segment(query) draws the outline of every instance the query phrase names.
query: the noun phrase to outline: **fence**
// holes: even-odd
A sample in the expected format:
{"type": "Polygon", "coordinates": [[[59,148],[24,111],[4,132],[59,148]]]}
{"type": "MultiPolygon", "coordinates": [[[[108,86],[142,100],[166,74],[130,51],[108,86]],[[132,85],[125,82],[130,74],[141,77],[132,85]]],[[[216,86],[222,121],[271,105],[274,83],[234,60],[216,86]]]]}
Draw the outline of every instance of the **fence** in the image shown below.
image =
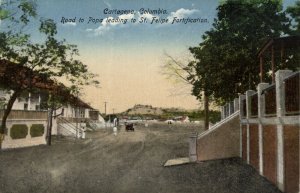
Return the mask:
{"type": "Polygon", "coordinates": [[[290,76],[285,78],[284,80],[285,88],[285,103],[286,115],[295,115],[293,114],[299,115],[300,108],[299,91],[299,87],[300,73],[295,73],[290,76]]]}
{"type": "Polygon", "coordinates": [[[273,84],[262,91],[261,95],[264,95],[260,97],[264,97],[265,103],[265,107],[264,112],[265,110],[265,116],[272,117],[276,116],[276,91],[275,84],[273,84]]]}
{"type": "Polygon", "coordinates": [[[255,168],[263,175],[276,185],[283,191],[290,193],[299,192],[300,183],[299,168],[299,158],[300,124],[299,91],[300,87],[299,82],[300,76],[300,72],[292,72],[288,70],[281,70],[276,72],[275,84],[270,85],[266,83],[260,83],[257,88],[257,92],[251,90],[247,91],[245,95],[241,95],[239,100],[241,103],[240,108],[241,128],[240,126],[241,140],[240,142],[241,146],[241,157],[255,168]]]}
{"type": "Polygon", "coordinates": [[[226,119],[226,118],[231,116],[233,114],[239,110],[239,103],[240,103],[238,98],[237,98],[235,99],[233,100],[235,101],[232,101],[228,103],[226,103],[223,107],[222,105],[220,109],[221,113],[221,120],[226,119]]]}

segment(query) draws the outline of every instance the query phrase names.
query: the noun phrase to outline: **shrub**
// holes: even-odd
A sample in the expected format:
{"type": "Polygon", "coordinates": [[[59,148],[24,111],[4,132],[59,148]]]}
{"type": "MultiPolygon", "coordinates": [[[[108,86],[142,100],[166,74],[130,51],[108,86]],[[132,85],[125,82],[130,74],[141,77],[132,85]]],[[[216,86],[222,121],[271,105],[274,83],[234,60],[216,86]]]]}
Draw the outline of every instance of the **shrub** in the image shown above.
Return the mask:
{"type": "Polygon", "coordinates": [[[44,125],[42,124],[33,124],[30,129],[30,133],[31,137],[36,137],[43,136],[44,132],[44,125]]]}
{"type": "Polygon", "coordinates": [[[28,128],[27,125],[23,124],[16,124],[11,127],[10,135],[12,139],[21,139],[26,137],[28,132],[28,128]]]}

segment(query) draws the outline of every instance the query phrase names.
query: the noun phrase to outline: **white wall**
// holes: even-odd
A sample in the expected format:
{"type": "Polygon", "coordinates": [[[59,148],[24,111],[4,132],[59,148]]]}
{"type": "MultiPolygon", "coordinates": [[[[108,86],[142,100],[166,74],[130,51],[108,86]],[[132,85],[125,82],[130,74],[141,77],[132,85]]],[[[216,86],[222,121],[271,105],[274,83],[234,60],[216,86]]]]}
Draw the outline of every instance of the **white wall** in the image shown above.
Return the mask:
{"type": "Polygon", "coordinates": [[[46,144],[46,136],[47,120],[9,120],[7,121],[8,135],[6,135],[2,144],[2,149],[16,148],[34,146],[44,144],[46,144]],[[27,125],[28,129],[28,133],[26,137],[27,138],[19,139],[12,139],[10,136],[10,131],[11,127],[15,124],[23,124],[27,125]],[[43,124],[44,126],[44,132],[43,136],[37,137],[31,137],[30,132],[30,128],[32,124],[43,124]]]}

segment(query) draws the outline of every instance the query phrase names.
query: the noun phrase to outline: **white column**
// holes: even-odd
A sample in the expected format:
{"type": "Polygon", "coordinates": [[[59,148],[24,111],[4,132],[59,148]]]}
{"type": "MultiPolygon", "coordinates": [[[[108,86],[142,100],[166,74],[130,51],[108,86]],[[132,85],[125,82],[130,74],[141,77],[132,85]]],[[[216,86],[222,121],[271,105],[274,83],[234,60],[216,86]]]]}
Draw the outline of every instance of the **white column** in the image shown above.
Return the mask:
{"type": "MultiPolygon", "coordinates": [[[[246,105],[247,115],[246,117],[249,121],[251,113],[250,96],[254,94],[256,92],[252,90],[248,90],[247,92],[246,90],[246,105]]],[[[247,163],[250,164],[250,126],[251,125],[247,124],[247,163]]]]}
{"type": "Polygon", "coordinates": [[[247,97],[244,95],[239,95],[239,105],[240,115],[240,119],[242,119],[243,115],[243,100],[247,97]]]}
{"type": "Polygon", "coordinates": [[[285,86],[283,82],[284,78],[289,75],[292,74],[292,71],[288,70],[278,70],[275,74],[276,94],[276,99],[277,113],[277,117],[280,117],[285,116],[285,90],[284,86],[285,86]]]}
{"type": "Polygon", "coordinates": [[[225,119],[224,118],[224,106],[221,106],[220,108],[221,116],[221,120],[225,119]]]}
{"type": "Polygon", "coordinates": [[[262,91],[270,85],[267,83],[260,83],[257,88],[258,98],[258,110],[259,128],[259,171],[262,176],[263,174],[263,126],[261,123],[261,118],[264,117],[265,113],[265,99],[264,95],[261,95],[262,91]]]}
{"type": "MultiPolygon", "coordinates": [[[[278,175],[277,176],[277,180],[278,186],[281,191],[284,191],[284,186],[285,178],[284,174],[285,170],[284,165],[284,138],[283,133],[284,131],[283,126],[280,122],[278,126],[277,124],[277,141],[278,139],[277,146],[277,171],[278,175]]],[[[285,116],[285,90],[283,81],[285,77],[293,73],[289,70],[278,70],[275,74],[276,94],[276,98],[277,116],[280,121],[281,117],[285,116]]]]}
{"type": "Polygon", "coordinates": [[[251,125],[247,124],[247,163],[250,164],[250,126],[251,125]]]}
{"type": "Polygon", "coordinates": [[[234,112],[238,111],[239,109],[239,98],[235,98],[234,101],[234,112]]]}
{"type": "Polygon", "coordinates": [[[29,123],[27,124],[26,125],[28,129],[27,136],[26,134],[26,139],[30,140],[31,138],[30,131],[32,124],[29,123]]]}
{"type": "Polygon", "coordinates": [[[12,140],[11,135],[11,127],[13,126],[12,123],[8,122],[7,123],[6,125],[7,129],[7,136],[6,135],[4,140],[7,138],[8,140],[12,140]]]}
{"type": "Polygon", "coordinates": [[[278,188],[282,191],[284,191],[284,184],[285,180],[284,171],[285,173],[284,166],[284,145],[283,130],[283,126],[281,125],[277,125],[277,145],[278,143],[277,150],[277,178],[278,188]]]}
{"type": "Polygon", "coordinates": [[[247,119],[250,119],[251,115],[251,104],[250,99],[251,101],[250,96],[251,96],[256,93],[254,92],[256,91],[251,90],[247,90],[249,91],[246,91],[246,105],[247,117],[246,115],[247,119]]]}
{"type": "Polygon", "coordinates": [[[29,91],[28,100],[28,105],[27,110],[31,110],[31,93],[29,91]]]}
{"type": "MultiPolygon", "coordinates": [[[[41,97],[39,93],[38,103],[39,109],[38,109],[40,112],[41,108],[41,97]]],[[[36,108],[36,110],[37,110],[37,109],[36,108]]]]}
{"type": "Polygon", "coordinates": [[[189,158],[190,162],[194,162],[197,161],[197,137],[198,135],[196,134],[194,134],[190,136],[189,139],[189,158]]]}
{"type": "MultiPolygon", "coordinates": [[[[240,120],[241,120],[243,116],[242,117],[243,111],[243,107],[242,103],[245,98],[245,95],[239,95],[239,102],[240,106],[239,104],[240,116],[240,120]]],[[[242,141],[243,140],[242,137],[242,123],[240,126],[240,157],[242,157],[243,146],[241,145],[243,144],[242,141]]]]}

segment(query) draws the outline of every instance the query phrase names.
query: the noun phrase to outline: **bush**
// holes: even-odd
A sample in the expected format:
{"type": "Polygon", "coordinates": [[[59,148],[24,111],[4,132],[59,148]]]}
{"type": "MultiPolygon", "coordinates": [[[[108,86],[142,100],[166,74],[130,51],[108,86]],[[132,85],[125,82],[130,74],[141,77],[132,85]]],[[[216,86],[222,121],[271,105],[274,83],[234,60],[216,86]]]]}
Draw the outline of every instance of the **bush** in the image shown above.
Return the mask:
{"type": "Polygon", "coordinates": [[[21,139],[26,137],[28,132],[28,128],[27,125],[23,124],[16,124],[11,127],[10,135],[12,139],[21,139]]]}
{"type": "Polygon", "coordinates": [[[36,137],[43,136],[44,132],[44,125],[42,124],[33,124],[30,129],[30,133],[31,137],[36,137]]]}

